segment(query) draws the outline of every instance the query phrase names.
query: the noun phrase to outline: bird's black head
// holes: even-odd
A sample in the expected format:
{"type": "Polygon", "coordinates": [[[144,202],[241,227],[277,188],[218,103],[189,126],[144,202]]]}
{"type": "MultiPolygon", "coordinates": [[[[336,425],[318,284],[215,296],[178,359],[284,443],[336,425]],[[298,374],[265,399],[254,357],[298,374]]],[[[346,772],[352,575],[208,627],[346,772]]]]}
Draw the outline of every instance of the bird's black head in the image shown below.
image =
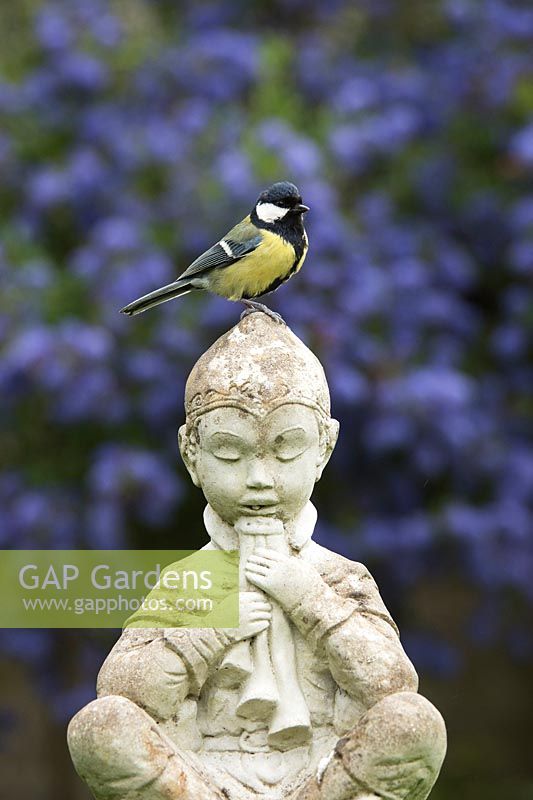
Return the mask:
{"type": "Polygon", "coordinates": [[[301,195],[297,187],[288,181],[282,181],[274,184],[262,192],[257,201],[251,216],[257,219],[258,223],[268,226],[273,226],[289,219],[299,218],[310,209],[303,205],[301,195]]]}

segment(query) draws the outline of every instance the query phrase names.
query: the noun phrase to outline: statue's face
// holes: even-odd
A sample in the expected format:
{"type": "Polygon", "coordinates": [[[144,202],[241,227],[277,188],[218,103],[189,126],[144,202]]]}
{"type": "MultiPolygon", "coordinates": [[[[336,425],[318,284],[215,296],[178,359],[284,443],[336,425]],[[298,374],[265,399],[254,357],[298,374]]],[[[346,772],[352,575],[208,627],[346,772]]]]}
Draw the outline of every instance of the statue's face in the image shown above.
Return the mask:
{"type": "Polygon", "coordinates": [[[198,426],[199,445],[193,465],[187,464],[194,481],[201,487],[208,502],[221,518],[231,524],[243,516],[275,516],[285,522],[295,517],[303,508],[309,499],[327,458],[321,450],[318,423],[315,413],[304,405],[288,404],[277,408],[262,419],[237,408],[222,408],[209,411],[200,418],[198,426]]]}

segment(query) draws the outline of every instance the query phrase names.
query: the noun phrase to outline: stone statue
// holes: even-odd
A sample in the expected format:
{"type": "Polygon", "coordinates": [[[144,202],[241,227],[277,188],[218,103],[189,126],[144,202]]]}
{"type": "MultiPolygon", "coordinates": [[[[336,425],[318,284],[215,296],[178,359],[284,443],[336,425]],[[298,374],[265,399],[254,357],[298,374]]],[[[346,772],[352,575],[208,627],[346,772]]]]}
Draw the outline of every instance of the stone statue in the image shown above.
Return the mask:
{"type": "Polygon", "coordinates": [[[194,484],[202,489],[208,504],[203,518],[212,549],[241,549],[240,626],[236,629],[127,627],[102,667],[97,684],[98,698],[79,712],[69,724],[68,741],[75,768],[98,800],[193,800],[425,800],[438,775],[446,750],[445,727],[440,713],[417,692],[418,678],[400,643],[397,630],[366,568],[318,545],[312,539],[317,514],[309,499],[335,446],[339,424],[330,417],[329,389],[320,362],[290,330],[262,313],[252,313],[221,338],[196,363],[186,384],[186,422],[179,432],[180,451],[194,484]]]}

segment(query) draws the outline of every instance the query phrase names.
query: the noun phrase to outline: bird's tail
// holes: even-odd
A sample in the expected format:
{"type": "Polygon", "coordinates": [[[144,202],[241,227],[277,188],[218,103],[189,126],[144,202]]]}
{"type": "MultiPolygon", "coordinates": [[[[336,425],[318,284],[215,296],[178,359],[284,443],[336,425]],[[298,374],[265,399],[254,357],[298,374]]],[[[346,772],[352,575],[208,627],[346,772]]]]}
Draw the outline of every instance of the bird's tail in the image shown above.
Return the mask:
{"type": "Polygon", "coordinates": [[[195,288],[187,281],[182,281],[178,280],[149,293],[137,299],[121,309],[121,313],[132,316],[143,312],[153,307],[177,297],[188,293],[195,288]]]}

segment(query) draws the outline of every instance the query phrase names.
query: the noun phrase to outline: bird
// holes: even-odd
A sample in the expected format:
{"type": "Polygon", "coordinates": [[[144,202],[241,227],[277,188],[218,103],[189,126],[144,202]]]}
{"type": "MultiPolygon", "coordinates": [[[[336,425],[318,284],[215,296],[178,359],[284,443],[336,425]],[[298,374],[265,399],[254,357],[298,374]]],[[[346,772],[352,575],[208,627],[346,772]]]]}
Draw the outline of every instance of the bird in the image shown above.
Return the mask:
{"type": "Polygon", "coordinates": [[[255,311],[261,311],[278,321],[283,321],[280,315],[253,299],[273,291],[300,270],[307,254],[308,240],[303,221],[304,215],[311,209],[303,204],[300,192],[294,184],[288,181],[278,181],[263,191],[259,196],[251,212],[215,244],[199,256],[176,280],[137,299],[122,308],[121,312],[130,316],[139,314],[155,306],[194,291],[204,290],[234,301],[240,301],[247,307],[242,316],[255,311]]]}

